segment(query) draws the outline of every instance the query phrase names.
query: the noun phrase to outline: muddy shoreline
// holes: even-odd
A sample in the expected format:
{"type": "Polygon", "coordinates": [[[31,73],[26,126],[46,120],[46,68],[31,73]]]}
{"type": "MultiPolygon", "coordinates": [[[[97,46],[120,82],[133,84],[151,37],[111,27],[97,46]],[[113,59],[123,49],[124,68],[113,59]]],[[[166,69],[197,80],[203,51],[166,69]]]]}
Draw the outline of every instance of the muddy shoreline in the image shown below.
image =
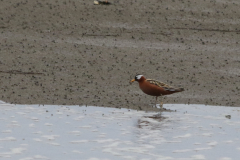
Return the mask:
{"type": "Polygon", "coordinates": [[[142,74],[147,78],[156,79],[167,83],[173,86],[181,85],[186,91],[166,96],[162,102],[167,103],[200,104],[212,105],[240,106],[240,89],[239,85],[240,67],[239,46],[240,36],[239,26],[240,22],[239,1],[206,1],[202,2],[194,1],[172,1],[167,2],[151,1],[112,1],[112,5],[93,5],[93,1],[56,1],[52,0],[37,2],[15,0],[10,2],[5,0],[1,2],[0,18],[0,85],[1,89],[0,99],[6,102],[20,104],[48,104],[87,105],[126,108],[145,110],[152,110],[150,103],[154,103],[155,98],[144,94],[139,88],[137,83],[130,84],[129,81],[137,74],[142,74]]]}

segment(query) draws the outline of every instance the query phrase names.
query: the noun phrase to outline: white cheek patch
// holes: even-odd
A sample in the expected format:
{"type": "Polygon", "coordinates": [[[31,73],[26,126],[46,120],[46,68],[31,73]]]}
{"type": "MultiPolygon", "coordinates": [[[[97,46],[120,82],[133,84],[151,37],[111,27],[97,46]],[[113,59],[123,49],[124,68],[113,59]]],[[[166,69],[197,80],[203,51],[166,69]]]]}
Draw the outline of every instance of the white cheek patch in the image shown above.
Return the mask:
{"type": "Polygon", "coordinates": [[[144,75],[138,75],[136,76],[138,80],[144,75]]]}

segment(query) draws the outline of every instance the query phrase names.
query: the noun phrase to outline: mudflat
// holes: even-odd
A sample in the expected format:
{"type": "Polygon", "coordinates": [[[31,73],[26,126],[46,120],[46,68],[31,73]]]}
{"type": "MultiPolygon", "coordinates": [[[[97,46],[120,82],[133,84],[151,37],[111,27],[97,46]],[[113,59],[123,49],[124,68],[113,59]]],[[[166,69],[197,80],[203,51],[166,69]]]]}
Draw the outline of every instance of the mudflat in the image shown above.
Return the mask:
{"type": "Polygon", "coordinates": [[[16,0],[1,0],[0,6],[0,99],[6,102],[21,104],[50,104],[87,105],[126,108],[142,110],[155,110],[150,106],[155,102],[155,98],[144,94],[139,88],[137,83],[130,84],[130,80],[134,78],[136,74],[142,74],[147,78],[156,79],[171,85],[184,87],[185,91],[167,96],[163,98],[163,103],[180,103],[233,106],[240,106],[240,23],[240,14],[239,10],[240,4],[239,0],[218,0],[214,1],[184,0],[173,0],[169,1],[151,0],[123,1],[113,0],[111,5],[95,5],[89,0],[46,0],[38,1],[16,0]]]}

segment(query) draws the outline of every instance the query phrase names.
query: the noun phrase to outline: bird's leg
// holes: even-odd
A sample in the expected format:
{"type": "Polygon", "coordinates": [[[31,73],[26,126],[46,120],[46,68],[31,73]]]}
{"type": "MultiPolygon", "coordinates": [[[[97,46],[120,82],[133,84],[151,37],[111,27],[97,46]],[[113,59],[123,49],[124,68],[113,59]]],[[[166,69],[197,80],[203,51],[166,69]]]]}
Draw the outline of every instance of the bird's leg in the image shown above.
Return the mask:
{"type": "Polygon", "coordinates": [[[163,98],[161,96],[161,102],[160,106],[161,110],[163,107],[163,101],[162,100],[163,98]]]}
{"type": "Polygon", "coordinates": [[[155,106],[157,109],[157,100],[158,96],[156,96],[155,106]]]}

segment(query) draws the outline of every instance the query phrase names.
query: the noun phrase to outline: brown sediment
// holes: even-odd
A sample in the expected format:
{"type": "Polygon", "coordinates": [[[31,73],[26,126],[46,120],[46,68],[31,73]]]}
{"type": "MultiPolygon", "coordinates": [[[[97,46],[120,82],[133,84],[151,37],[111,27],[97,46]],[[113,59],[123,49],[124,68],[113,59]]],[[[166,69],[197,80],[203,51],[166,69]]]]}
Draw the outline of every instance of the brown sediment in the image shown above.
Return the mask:
{"type": "Polygon", "coordinates": [[[220,1],[147,1],[142,0],[135,2],[127,1],[112,1],[112,5],[107,6],[101,5],[94,5],[92,1],[77,1],[49,0],[45,2],[15,0],[11,1],[1,1],[0,12],[0,72],[0,99],[6,102],[24,104],[57,104],[102,106],[148,110],[152,106],[148,105],[155,102],[155,98],[144,94],[139,88],[137,83],[130,85],[129,81],[138,73],[151,77],[175,86],[181,85],[186,91],[164,97],[163,103],[191,103],[215,105],[240,106],[240,83],[239,34],[239,19],[240,15],[238,2],[220,1]]]}

